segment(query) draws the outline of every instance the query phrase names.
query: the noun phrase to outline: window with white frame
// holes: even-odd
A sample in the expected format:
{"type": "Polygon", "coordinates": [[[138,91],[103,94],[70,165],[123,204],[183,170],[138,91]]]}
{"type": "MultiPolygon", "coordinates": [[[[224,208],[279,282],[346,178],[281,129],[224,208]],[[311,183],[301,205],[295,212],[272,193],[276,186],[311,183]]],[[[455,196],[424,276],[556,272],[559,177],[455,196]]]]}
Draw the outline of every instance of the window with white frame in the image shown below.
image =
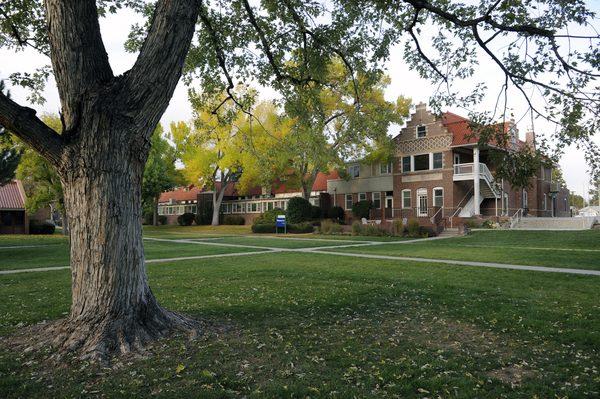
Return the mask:
{"type": "Polygon", "coordinates": [[[433,189],[433,206],[442,208],[444,203],[444,189],[441,187],[437,187],[433,189]]]}
{"type": "Polygon", "coordinates": [[[407,208],[411,208],[411,190],[407,189],[406,190],[402,190],[402,208],[407,209],[407,208]]]}
{"type": "Polygon", "coordinates": [[[504,193],[502,200],[502,213],[505,215],[509,214],[508,213],[508,208],[509,198],[508,193],[504,193]]]}
{"type": "Polygon", "coordinates": [[[352,194],[346,194],[345,197],[345,206],[346,210],[351,210],[353,205],[353,198],[352,194]]]}
{"type": "Polygon", "coordinates": [[[380,166],[380,174],[391,174],[393,169],[392,161],[388,163],[381,163],[380,166]]]}
{"type": "Polygon", "coordinates": [[[373,207],[376,209],[380,209],[381,207],[381,192],[374,192],[372,193],[373,203],[373,207]]]}
{"type": "Polygon", "coordinates": [[[358,196],[358,201],[366,201],[367,198],[366,193],[359,193],[358,196]]]}
{"type": "Polygon", "coordinates": [[[348,168],[348,173],[351,178],[358,178],[360,175],[360,166],[358,165],[350,165],[348,168]]]}
{"type": "Polygon", "coordinates": [[[413,162],[413,171],[420,171],[429,170],[430,167],[429,162],[429,158],[430,154],[420,154],[422,155],[417,155],[413,156],[414,161],[413,162]]]}
{"type": "Polygon", "coordinates": [[[411,170],[411,157],[409,156],[403,156],[402,159],[402,172],[405,173],[410,172],[411,170]]]}
{"type": "Polygon", "coordinates": [[[422,138],[426,137],[427,133],[427,127],[424,125],[419,125],[417,126],[416,127],[416,137],[418,138],[422,138]]]}
{"type": "Polygon", "coordinates": [[[528,195],[527,191],[523,189],[522,192],[522,208],[528,208],[528,195]]]}
{"type": "Polygon", "coordinates": [[[441,169],[443,166],[443,153],[439,152],[441,153],[433,153],[432,168],[433,169],[441,169]]]}

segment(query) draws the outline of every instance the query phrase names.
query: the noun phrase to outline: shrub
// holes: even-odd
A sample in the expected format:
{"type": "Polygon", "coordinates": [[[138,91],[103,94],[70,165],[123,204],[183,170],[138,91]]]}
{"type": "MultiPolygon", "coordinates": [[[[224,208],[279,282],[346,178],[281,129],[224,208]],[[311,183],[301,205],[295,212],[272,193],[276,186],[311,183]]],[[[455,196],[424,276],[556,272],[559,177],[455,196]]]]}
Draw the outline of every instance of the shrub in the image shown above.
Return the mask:
{"type": "Polygon", "coordinates": [[[432,227],[426,226],[420,226],[419,229],[419,236],[425,238],[430,237],[434,237],[436,236],[436,232],[435,231],[432,227]]]}
{"type": "Polygon", "coordinates": [[[360,201],[356,203],[353,204],[352,211],[353,215],[358,218],[369,218],[369,212],[372,207],[372,202],[368,200],[364,200],[366,201],[360,201]]]}
{"type": "Polygon", "coordinates": [[[197,225],[208,225],[212,223],[213,209],[213,205],[211,201],[199,201],[197,208],[197,213],[195,217],[195,221],[197,225]]]}
{"type": "Polygon", "coordinates": [[[304,223],[293,224],[289,224],[287,227],[287,231],[288,233],[299,234],[310,233],[314,232],[314,228],[311,223],[307,222],[302,222],[304,223]]]}
{"type": "Polygon", "coordinates": [[[408,236],[411,237],[415,238],[420,237],[420,226],[418,220],[414,219],[410,219],[408,222],[408,228],[407,226],[408,232],[408,236]]]}
{"type": "Polygon", "coordinates": [[[482,224],[481,220],[474,218],[470,218],[472,219],[466,219],[464,220],[464,224],[470,228],[479,228],[483,225],[482,224]]]}
{"type": "Polygon", "coordinates": [[[31,220],[29,226],[29,233],[32,234],[54,234],[56,228],[54,223],[50,221],[46,221],[42,222],[33,220],[31,220]]]}
{"type": "Polygon", "coordinates": [[[238,215],[225,215],[223,219],[223,224],[226,225],[243,225],[245,224],[245,220],[242,216],[238,215]]]}
{"type": "Polygon", "coordinates": [[[344,210],[342,207],[338,206],[333,206],[329,211],[329,217],[335,220],[342,221],[344,220],[345,214],[344,210]]]}
{"type": "Polygon", "coordinates": [[[363,227],[361,222],[359,221],[354,221],[352,225],[352,235],[361,235],[362,233],[363,227]]]}
{"type": "Polygon", "coordinates": [[[166,215],[159,215],[157,219],[158,224],[161,225],[166,225],[168,220],[166,215]]]}
{"type": "Polygon", "coordinates": [[[490,219],[486,219],[482,224],[482,226],[483,228],[492,229],[496,227],[494,221],[493,221],[490,219]]]}
{"type": "Polygon", "coordinates": [[[397,219],[392,222],[392,235],[397,236],[402,236],[404,233],[404,227],[403,222],[401,219],[397,219]]]}
{"type": "Polygon", "coordinates": [[[312,216],[312,206],[309,201],[301,197],[294,197],[289,200],[288,204],[287,213],[288,223],[299,223],[310,220],[312,216]]]}
{"type": "Polygon", "coordinates": [[[151,211],[147,211],[143,213],[143,219],[142,223],[145,225],[152,225],[153,223],[153,212],[151,211]]]}
{"type": "Polygon", "coordinates": [[[180,226],[191,226],[194,221],[195,217],[196,216],[192,213],[185,213],[179,216],[178,215],[177,221],[180,226]]]}
{"type": "Polygon", "coordinates": [[[285,216],[285,211],[279,208],[274,208],[263,213],[256,218],[254,219],[253,224],[274,224],[278,215],[282,215],[283,213],[285,216]]]}
{"type": "Polygon", "coordinates": [[[255,233],[275,233],[276,229],[275,224],[267,223],[262,223],[260,224],[253,224],[252,227],[252,232],[255,233]]]}
{"type": "Polygon", "coordinates": [[[360,235],[367,236],[385,236],[389,235],[389,233],[385,228],[380,225],[375,225],[369,224],[371,225],[366,225],[362,227],[362,234],[360,235]]]}
{"type": "Polygon", "coordinates": [[[312,206],[311,209],[311,218],[314,219],[318,219],[322,218],[324,213],[322,209],[320,207],[316,206],[312,206]]]}
{"type": "Polygon", "coordinates": [[[321,234],[339,234],[343,232],[342,226],[329,220],[323,220],[321,223],[320,230],[321,234]]]}

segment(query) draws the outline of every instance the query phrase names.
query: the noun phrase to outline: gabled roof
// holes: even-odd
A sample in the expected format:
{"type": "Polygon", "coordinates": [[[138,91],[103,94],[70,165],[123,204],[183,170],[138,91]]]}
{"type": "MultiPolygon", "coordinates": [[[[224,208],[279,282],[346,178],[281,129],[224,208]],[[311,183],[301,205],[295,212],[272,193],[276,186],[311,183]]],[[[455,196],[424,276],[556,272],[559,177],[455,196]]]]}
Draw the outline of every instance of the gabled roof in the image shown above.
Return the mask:
{"type": "Polygon", "coordinates": [[[0,187],[0,209],[9,210],[25,210],[25,196],[23,188],[21,182],[18,180],[13,180],[5,185],[0,187]]]}
{"type": "MultiPolygon", "coordinates": [[[[452,142],[451,146],[460,146],[472,144],[477,144],[480,136],[472,130],[469,125],[470,121],[469,119],[453,113],[451,112],[444,112],[442,115],[442,121],[443,125],[452,135],[452,142]]],[[[509,122],[505,122],[492,125],[498,127],[498,130],[502,130],[507,135],[511,126],[509,122]]],[[[527,143],[517,138],[516,143],[516,147],[521,147],[527,143]]],[[[488,144],[498,146],[497,140],[493,136],[488,144]]]]}
{"type": "Polygon", "coordinates": [[[159,198],[159,202],[167,202],[171,200],[178,201],[183,201],[196,200],[198,195],[201,191],[200,189],[194,186],[189,186],[187,187],[181,187],[171,191],[161,193],[159,198]]]}

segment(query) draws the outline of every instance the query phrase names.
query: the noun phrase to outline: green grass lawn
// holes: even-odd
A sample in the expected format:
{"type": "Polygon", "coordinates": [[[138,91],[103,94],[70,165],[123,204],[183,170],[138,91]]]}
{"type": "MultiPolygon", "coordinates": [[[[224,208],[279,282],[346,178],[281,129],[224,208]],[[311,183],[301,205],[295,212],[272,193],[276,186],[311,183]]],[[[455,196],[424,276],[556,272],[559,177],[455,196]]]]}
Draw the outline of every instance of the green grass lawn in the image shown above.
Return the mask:
{"type": "Polygon", "coordinates": [[[251,225],[244,225],[240,226],[234,225],[210,226],[188,226],[166,225],[164,226],[143,226],[144,235],[148,237],[173,238],[198,238],[216,236],[250,234],[251,232],[251,225]]]}
{"type": "MultiPolygon", "coordinates": [[[[317,254],[307,262],[304,254],[280,253],[239,258],[200,260],[148,266],[151,287],[164,306],[229,327],[224,331],[210,332],[193,342],[180,337],[162,341],[145,359],[127,361],[126,367],[109,370],[85,364],[47,371],[36,354],[0,352],[0,389],[4,397],[74,397],[97,392],[109,397],[155,396],[164,397],[384,397],[388,396],[415,397],[589,397],[598,395],[600,360],[600,305],[596,299],[600,282],[597,278],[518,271],[496,270],[373,260],[368,261],[317,254]]],[[[21,325],[62,317],[69,309],[69,271],[0,276],[0,289],[5,300],[0,302],[1,334],[9,334],[21,325]]]]}
{"type": "Polygon", "coordinates": [[[563,231],[559,232],[529,231],[477,231],[468,236],[415,243],[394,244],[354,248],[331,249],[331,251],[413,257],[475,261],[583,269],[600,270],[600,230],[591,230],[587,231],[563,231]]]}
{"type": "MultiPolygon", "coordinates": [[[[344,257],[324,254],[281,252],[232,258],[200,259],[147,265],[151,288],[163,306],[219,325],[192,342],[180,336],[160,341],[143,358],[127,360],[111,370],[80,362],[68,363],[62,368],[48,368],[41,353],[13,353],[1,344],[21,327],[66,316],[70,301],[70,274],[69,270],[0,275],[0,397],[79,397],[83,396],[132,397],[273,398],[424,397],[496,398],[547,397],[587,398],[600,396],[600,278],[596,277],[344,257]]],[[[343,250],[371,253],[386,250],[398,255],[449,258],[570,267],[594,267],[599,252],[557,250],[562,249],[598,249],[598,232],[570,232],[482,231],[467,237],[401,244],[387,244],[343,250]],[[541,252],[531,247],[551,248],[541,252]]],[[[68,242],[61,236],[0,238],[0,268],[57,262],[67,263],[68,242]],[[18,249],[5,247],[18,245],[45,245],[18,249]]],[[[223,237],[235,233],[206,229],[170,228],[145,234],[170,238],[224,237],[211,241],[294,249],[333,245],[337,242],[290,240],[261,236],[223,237]]],[[[145,240],[146,256],[152,259],[252,251],[252,249],[145,240]]],[[[370,237],[339,237],[361,241],[370,237]]],[[[330,236],[302,235],[329,240],[330,236]]]]}
{"type": "MultiPolygon", "coordinates": [[[[64,266],[69,266],[69,245],[66,239],[56,239],[54,235],[46,237],[47,245],[39,235],[35,241],[39,247],[30,247],[30,242],[22,242],[22,247],[17,247],[16,242],[10,245],[0,242],[0,270],[11,270],[33,268],[64,266]]],[[[248,252],[257,251],[250,248],[243,248],[212,246],[200,244],[188,244],[173,242],[156,241],[144,240],[145,255],[148,260],[155,259],[210,255],[238,252],[248,252]]]]}

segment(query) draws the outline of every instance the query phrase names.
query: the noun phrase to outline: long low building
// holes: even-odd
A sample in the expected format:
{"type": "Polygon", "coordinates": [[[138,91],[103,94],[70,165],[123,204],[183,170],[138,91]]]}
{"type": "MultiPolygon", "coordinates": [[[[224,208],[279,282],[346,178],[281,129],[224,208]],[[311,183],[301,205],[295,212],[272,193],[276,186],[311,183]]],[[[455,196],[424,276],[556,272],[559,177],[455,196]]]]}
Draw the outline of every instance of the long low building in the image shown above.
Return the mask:
{"type": "MultiPolygon", "coordinates": [[[[422,224],[437,223],[442,220],[453,224],[470,217],[497,218],[517,215],[547,217],[570,216],[569,190],[553,180],[552,168],[542,167],[527,188],[515,189],[506,181],[495,179],[491,151],[497,148],[492,143],[480,148],[477,135],[472,132],[467,118],[448,112],[438,115],[430,112],[422,102],[417,105],[406,124],[394,138],[397,152],[390,163],[368,164],[359,161],[349,162],[343,178],[335,171],[328,174],[319,174],[311,191],[311,204],[325,206],[341,206],[346,212],[348,221],[352,219],[351,209],[356,202],[366,200],[372,201],[371,218],[387,220],[417,218],[422,224]]],[[[281,185],[266,189],[256,188],[247,193],[238,193],[234,183],[227,188],[221,210],[223,214],[240,214],[249,222],[260,213],[273,208],[286,209],[289,198],[302,195],[298,190],[290,190],[281,185]]],[[[159,204],[159,214],[168,215],[171,223],[175,222],[177,215],[187,211],[195,211],[194,207],[203,195],[212,195],[212,192],[190,187],[162,194],[159,204]]],[[[516,149],[536,145],[534,132],[527,132],[525,141],[521,140],[514,121],[499,125],[507,137],[511,146],[516,149]]]]}

